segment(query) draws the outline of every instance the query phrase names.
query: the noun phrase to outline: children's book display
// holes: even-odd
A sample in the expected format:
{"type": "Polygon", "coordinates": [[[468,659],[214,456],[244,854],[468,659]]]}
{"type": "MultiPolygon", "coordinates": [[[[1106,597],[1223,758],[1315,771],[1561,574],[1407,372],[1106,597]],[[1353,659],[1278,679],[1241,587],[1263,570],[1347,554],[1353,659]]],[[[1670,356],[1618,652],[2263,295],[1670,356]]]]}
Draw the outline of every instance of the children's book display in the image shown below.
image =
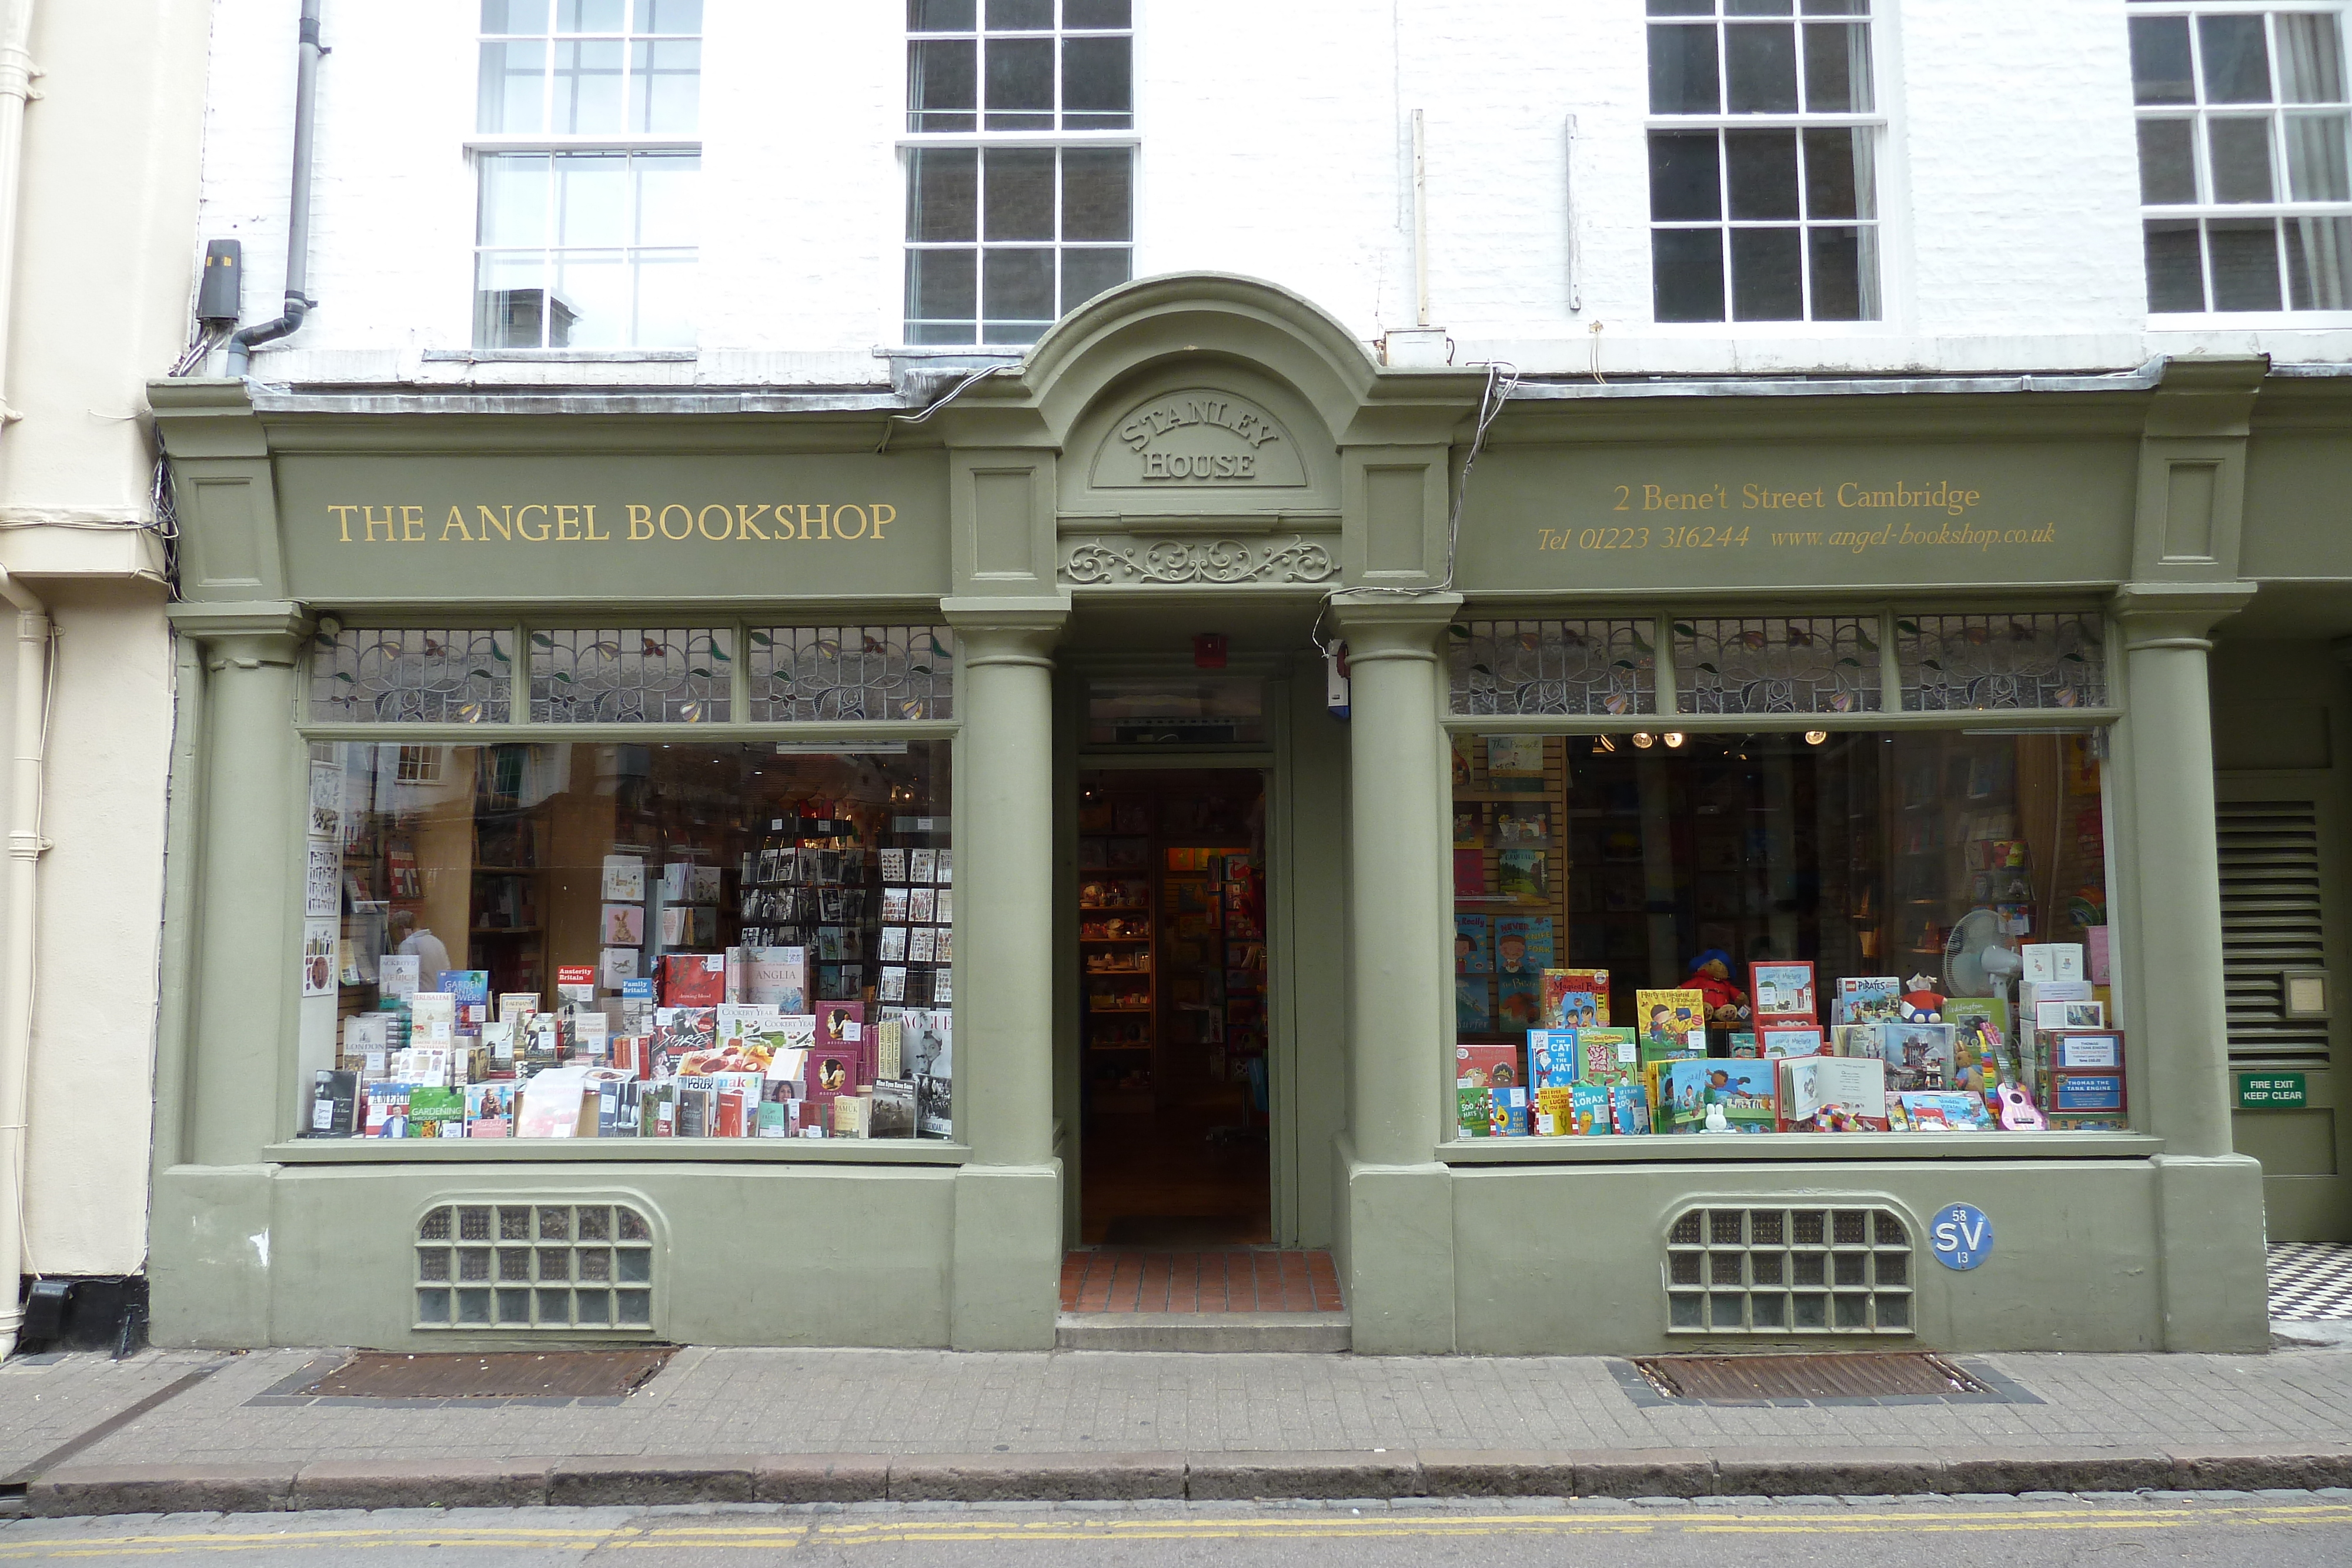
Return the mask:
{"type": "Polygon", "coordinates": [[[1460,1138],[1773,1133],[2127,1131],[2129,1108],[2125,1033],[2108,1025],[2106,989],[2085,981],[2080,946],[2027,947],[2019,998],[1942,998],[1927,977],[1847,977],[1820,989],[1832,1005],[1822,1019],[1811,963],[1759,963],[1750,967],[1754,1028],[1722,1029],[1723,1001],[1696,989],[1638,989],[1633,1029],[1608,1027],[1608,971],[1545,968],[1538,988],[1538,1021],[1519,1044],[1466,1040],[1454,1047],[1460,1138]]]}

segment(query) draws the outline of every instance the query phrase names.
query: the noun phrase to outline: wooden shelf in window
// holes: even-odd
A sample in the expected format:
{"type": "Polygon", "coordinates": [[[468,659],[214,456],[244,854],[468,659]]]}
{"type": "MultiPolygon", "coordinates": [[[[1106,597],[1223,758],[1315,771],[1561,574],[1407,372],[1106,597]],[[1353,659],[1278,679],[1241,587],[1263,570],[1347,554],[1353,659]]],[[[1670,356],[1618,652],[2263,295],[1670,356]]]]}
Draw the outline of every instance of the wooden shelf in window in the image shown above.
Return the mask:
{"type": "Polygon", "coordinates": [[[469,936],[525,936],[541,934],[545,927],[534,925],[520,927],[503,927],[479,926],[469,928],[469,936]]]}

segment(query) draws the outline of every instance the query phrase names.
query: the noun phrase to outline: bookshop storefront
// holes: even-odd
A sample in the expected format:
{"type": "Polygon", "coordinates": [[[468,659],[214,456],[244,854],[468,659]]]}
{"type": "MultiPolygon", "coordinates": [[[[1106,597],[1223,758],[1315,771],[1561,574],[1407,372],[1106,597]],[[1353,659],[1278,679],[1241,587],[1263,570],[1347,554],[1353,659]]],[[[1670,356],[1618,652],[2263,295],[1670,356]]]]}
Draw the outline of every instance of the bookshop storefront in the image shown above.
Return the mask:
{"type": "Polygon", "coordinates": [[[1050,1347],[1065,1247],[1152,1239],[1151,1217],[1189,1213],[1160,1161],[1090,1130],[1101,1111],[1186,1101],[1246,1170],[1223,1189],[1249,1239],[1332,1249],[1360,1352],[1577,1352],[1808,1340],[1954,1348],[2217,1348],[2263,1344],[2262,1168],[2231,1152],[2206,664],[2211,630],[2255,592],[2238,574],[2253,365],[1981,392],[1828,388],[1811,397],[1521,385],[1493,422],[1455,516],[1468,435],[1499,387],[1485,371],[1384,371],[1311,304],[1255,283],[1201,276],[1118,289],[919,425],[896,400],[731,393],[574,398],[563,412],[180,381],[152,390],[184,521],[181,690],[151,1269],[158,1343],[446,1347],[586,1341],[1050,1347]]]}

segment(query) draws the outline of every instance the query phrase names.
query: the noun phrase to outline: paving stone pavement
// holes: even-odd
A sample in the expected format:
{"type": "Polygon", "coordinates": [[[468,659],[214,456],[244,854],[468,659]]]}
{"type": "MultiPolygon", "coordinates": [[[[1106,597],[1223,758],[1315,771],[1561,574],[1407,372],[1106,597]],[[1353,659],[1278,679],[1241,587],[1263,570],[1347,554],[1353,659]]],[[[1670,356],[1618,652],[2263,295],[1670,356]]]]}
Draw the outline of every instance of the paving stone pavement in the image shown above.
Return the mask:
{"type": "Polygon", "coordinates": [[[152,1352],[118,1362],[101,1354],[61,1354],[14,1357],[0,1363],[0,1475],[10,1473],[130,1406],[188,1373],[220,1359],[216,1354],[201,1352],[152,1352]]]}
{"type": "MultiPolygon", "coordinates": [[[[615,1404],[291,1402],[267,1392],[332,1352],[253,1352],[73,1457],[74,1465],[215,1465],[508,1458],[516,1455],[1064,1454],[1241,1450],[1778,1448],[1826,1450],[1956,1445],[2009,1450],[2244,1446],[2283,1450],[2352,1445],[2352,1352],[2322,1349],[2244,1356],[2006,1354],[1972,1357],[2042,1402],[1680,1408],[1636,1403],[1604,1358],[1433,1358],[1074,1352],[1018,1354],[688,1348],[638,1393],[615,1404]]],[[[47,1368],[0,1372],[0,1435],[31,1457],[208,1358],[186,1353],[149,1354],[121,1364],[74,1357],[47,1368]],[[80,1405],[75,1419],[55,1419],[65,1403],[80,1405]]]]}

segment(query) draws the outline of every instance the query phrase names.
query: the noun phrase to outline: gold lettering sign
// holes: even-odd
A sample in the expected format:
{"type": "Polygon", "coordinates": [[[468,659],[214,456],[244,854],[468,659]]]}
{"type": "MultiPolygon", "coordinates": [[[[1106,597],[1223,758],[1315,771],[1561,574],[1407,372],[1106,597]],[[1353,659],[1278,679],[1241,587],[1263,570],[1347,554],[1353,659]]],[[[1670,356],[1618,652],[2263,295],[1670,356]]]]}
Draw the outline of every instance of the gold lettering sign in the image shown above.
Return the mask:
{"type": "Polygon", "coordinates": [[[423,506],[405,504],[327,504],[323,509],[341,545],[467,544],[551,544],[814,543],[879,544],[898,517],[897,507],[883,502],[661,502],[607,504],[565,501],[506,501],[450,504],[436,528],[423,506]]]}
{"type": "Polygon", "coordinates": [[[1290,434],[1270,413],[1252,401],[1213,389],[1190,389],[1161,394],[1133,407],[1115,423],[1091,465],[1090,482],[1096,488],[1169,490],[1303,486],[1307,481],[1303,463],[1290,434]]]}

